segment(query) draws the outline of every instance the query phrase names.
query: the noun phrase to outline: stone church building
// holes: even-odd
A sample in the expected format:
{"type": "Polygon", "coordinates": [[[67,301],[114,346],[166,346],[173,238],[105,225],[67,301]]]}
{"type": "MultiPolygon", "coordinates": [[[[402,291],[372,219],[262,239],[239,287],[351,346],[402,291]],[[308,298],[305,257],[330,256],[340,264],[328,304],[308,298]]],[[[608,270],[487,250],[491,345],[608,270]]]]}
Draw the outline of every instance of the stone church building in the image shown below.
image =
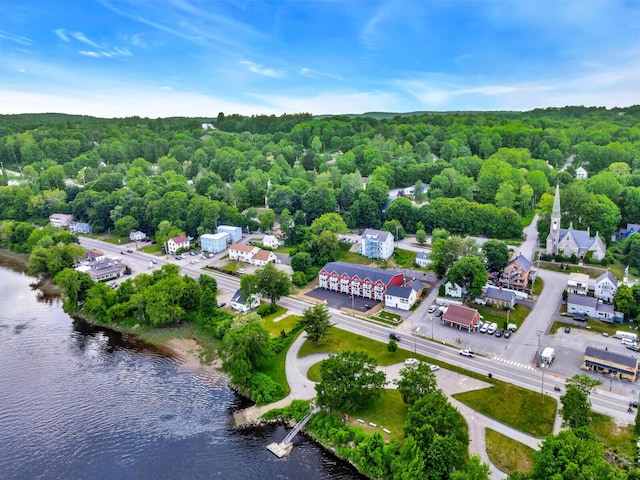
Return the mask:
{"type": "Polygon", "coordinates": [[[589,230],[578,230],[574,229],[572,223],[567,230],[560,228],[561,221],[560,198],[559,184],[556,188],[551,218],[550,231],[546,243],[546,255],[553,255],[560,254],[568,257],[575,254],[579,259],[583,259],[588,252],[593,252],[593,258],[599,261],[603,259],[606,252],[606,246],[599,236],[597,231],[595,236],[591,236],[589,230]]]}

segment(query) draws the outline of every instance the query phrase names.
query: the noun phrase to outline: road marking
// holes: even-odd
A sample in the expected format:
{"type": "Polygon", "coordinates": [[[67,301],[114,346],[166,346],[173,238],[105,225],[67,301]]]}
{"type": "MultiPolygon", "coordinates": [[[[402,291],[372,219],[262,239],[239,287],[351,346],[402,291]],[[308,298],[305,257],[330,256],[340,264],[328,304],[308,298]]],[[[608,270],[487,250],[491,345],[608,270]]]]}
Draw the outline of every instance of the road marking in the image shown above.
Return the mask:
{"type": "Polygon", "coordinates": [[[494,355],[493,359],[501,362],[521,368],[530,370],[534,371],[535,370],[532,366],[524,364],[523,364],[509,360],[502,359],[501,357],[495,356],[494,355]]]}

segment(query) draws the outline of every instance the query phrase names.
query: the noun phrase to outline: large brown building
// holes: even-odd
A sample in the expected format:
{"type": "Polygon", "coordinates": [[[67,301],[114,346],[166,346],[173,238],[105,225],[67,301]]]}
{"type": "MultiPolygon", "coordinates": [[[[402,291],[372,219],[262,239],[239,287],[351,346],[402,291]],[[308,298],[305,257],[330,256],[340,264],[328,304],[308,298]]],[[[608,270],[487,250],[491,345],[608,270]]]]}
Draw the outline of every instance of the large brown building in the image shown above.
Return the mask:
{"type": "Polygon", "coordinates": [[[443,323],[459,329],[466,329],[470,332],[475,329],[480,317],[478,311],[462,305],[450,305],[442,316],[441,318],[443,323]]]}

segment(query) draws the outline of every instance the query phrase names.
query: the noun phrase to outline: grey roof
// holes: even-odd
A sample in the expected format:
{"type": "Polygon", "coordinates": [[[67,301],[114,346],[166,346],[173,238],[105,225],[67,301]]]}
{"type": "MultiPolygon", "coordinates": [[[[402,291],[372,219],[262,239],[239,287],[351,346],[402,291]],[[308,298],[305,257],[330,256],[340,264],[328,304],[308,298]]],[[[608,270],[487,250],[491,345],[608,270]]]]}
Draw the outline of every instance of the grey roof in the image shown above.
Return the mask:
{"type": "Polygon", "coordinates": [[[615,311],[614,310],[614,305],[612,304],[602,303],[598,302],[596,309],[597,312],[602,312],[607,313],[611,316],[614,316],[615,311]]]}
{"type": "Polygon", "coordinates": [[[412,290],[413,289],[409,287],[390,285],[386,290],[385,295],[389,295],[401,298],[409,298],[412,290]]]}
{"type": "Polygon", "coordinates": [[[517,264],[525,271],[531,270],[532,264],[526,257],[521,254],[519,254],[515,259],[510,262],[510,264],[516,263],[517,264]]]}
{"type": "Polygon", "coordinates": [[[598,304],[598,299],[594,297],[590,297],[582,295],[575,294],[573,293],[569,293],[567,299],[567,304],[572,304],[579,305],[592,308],[596,308],[598,304]]]}
{"type": "Polygon", "coordinates": [[[598,277],[596,278],[595,283],[598,283],[606,279],[609,279],[612,284],[617,287],[618,283],[618,281],[608,269],[607,271],[598,277]]]}
{"type": "Polygon", "coordinates": [[[599,348],[592,346],[588,346],[585,350],[585,356],[589,356],[597,358],[606,361],[612,362],[630,367],[635,369],[637,366],[638,359],[631,356],[621,354],[599,348]]]}
{"type": "Polygon", "coordinates": [[[429,259],[430,252],[426,252],[419,252],[416,254],[416,258],[418,259],[422,259],[426,260],[429,259]]]}
{"type": "Polygon", "coordinates": [[[329,273],[334,272],[339,275],[346,274],[351,278],[356,276],[361,280],[368,278],[374,283],[379,280],[386,285],[398,274],[402,275],[402,273],[400,272],[353,264],[345,262],[329,262],[322,269],[329,273]]]}
{"type": "Polygon", "coordinates": [[[587,249],[592,246],[595,240],[595,237],[591,237],[590,232],[586,230],[576,230],[571,225],[569,229],[560,229],[560,237],[561,239],[565,237],[567,233],[571,233],[579,249],[587,249]]]}
{"type": "Polygon", "coordinates": [[[381,242],[385,242],[389,237],[393,238],[390,232],[372,229],[366,228],[362,235],[363,238],[374,238],[381,242]]]}
{"type": "Polygon", "coordinates": [[[504,290],[500,288],[492,286],[487,287],[485,296],[491,298],[506,301],[512,302],[515,295],[512,291],[504,290]]]}
{"type": "Polygon", "coordinates": [[[245,304],[248,298],[248,297],[242,290],[238,289],[234,294],[232,298],[231,297],[231,302],[243,304],[245,304]]]}
{"type": "Polygon", "coordinates": [[[421,281],[415,280],[409,284],[409,288],[410,287],[417,292],[418,292],[424,289],[424,286],[421,281]]]}

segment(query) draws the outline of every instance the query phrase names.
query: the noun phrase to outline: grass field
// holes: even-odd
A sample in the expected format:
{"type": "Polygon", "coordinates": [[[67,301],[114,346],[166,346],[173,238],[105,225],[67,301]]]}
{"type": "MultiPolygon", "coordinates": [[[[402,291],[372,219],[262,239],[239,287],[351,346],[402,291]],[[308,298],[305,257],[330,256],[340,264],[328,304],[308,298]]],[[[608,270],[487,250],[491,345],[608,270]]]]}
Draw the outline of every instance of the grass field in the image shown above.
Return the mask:
{"type": "Polygon", "coordinates": [[[533,293],[536,295],[540,295],[543,289],[544,285],[542,278],[538,277],[536,277],[533,284],[533,293]]]}
{"type": "Polygon", "coordinates": [[[491,429],[486,428],[486,444],[487,454],[491,462],[498,468],[508,474],[517,473],[528,473],[532,470],[533,464],[533,457],[535,450],[517,441],[503,435],[491,429]]]}
{"type": "Polygon", "coordinates": [[[380,365],[388,365],[404,361],[407,358],[414,356],[411,352],[400,349],[393,353],[389,352],[386,347],[386,343],[380,342],[336,328],[331,328],[328,332],[327,337],[318,345],[307,340],[303,345],[299,353],[299,357],[303,357],[315,353],[339,353],[346,350],[360,350],[364,351],[374,358],[380,365]]]}
{"type": "Polygon", "coordinates": [[[414,268],[415,264],[416,252],[396,248],[393,253],[392,259],[395,264],[400,267],[405,268],[414,268]]]}
{"type": "MultiPolygon", "coordinates": [[[[551,335],[566,326],[577,329],[590,330],[591,332],[606,333],[610,336],[614,335],[616,331],[627,331],[631,333],[639,333],[627,324],[609,323],[590,318],[578,325],[567,322],[568,323],[555,321],[550,330],[551,335]]],[[[567,317],[569,321],[571,317],[567,317]]]]}
{"type": "Polygon", "coordinates": [[[618,459],[622,458],[624,460],[635,463],[637,455],[637,450],[635,442],[638,437],[633,434],[633,425],[624,426],[620,426],[611,418],[602,414],[594,413],[592,425],[593,429],[598,440],[603,442],[605,450],[605,457],[610,457],[618,459]]]}
{"type": "Polygon", "coordinates": [[[551,397],[529,390],[516,388],[500,382],[496,382],[493,387],[461,393],[452,396],[473,409],[512,427],[536,437],[542,438],[553,432],[552,431],[557,405],[556,401],[551,397]]]}
{"type": "Polygon", "coordinates": [[[263,326],[271,335],[273,337],[279,336],[281,331],[284,330],[287,334],[291,331],[302,317],[295,315],[290,315],[285,317],[281,319],[276,322],[275,319],[284,313],[283,311],[281,314],[271,318],[266,318],[264,322],[263,326]]]}
{"type": "Polygon", "coordinates": [[[408,408],[404,403],[398,391],[394,389],[385,389],[379,399],[357,411],[350,413],[349,424],[362,427],[367,433],[372,433],[376,431],[380,431],[383,427],[390,430],[390,434],[381,432],[385,440],[395,439],[402,442],[404,437],[403,430],[403,426],[407,416],[408,408]],[[357,423],[358,418],[364,420],[365,424],[357,423]],[[369,422],[376,424],[378,427],[370,427],[369,422]]]}

